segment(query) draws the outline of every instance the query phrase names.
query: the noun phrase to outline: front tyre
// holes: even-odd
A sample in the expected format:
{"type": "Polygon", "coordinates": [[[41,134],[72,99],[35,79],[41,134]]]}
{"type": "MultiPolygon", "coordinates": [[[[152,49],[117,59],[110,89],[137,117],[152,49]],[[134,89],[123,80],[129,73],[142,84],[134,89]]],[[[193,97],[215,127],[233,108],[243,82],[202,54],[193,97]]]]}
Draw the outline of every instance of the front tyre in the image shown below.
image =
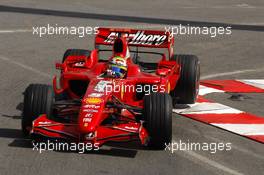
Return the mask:
{"type": "Polygon", "coordinates": [[[47,114],[48,117],[51,116],[53,108],[52,108],[54,100],[54,93],[52,87],[48,85],[38,84],[30,84],[26,89],[24,93],[24,104],[22,118],[22,124],[21,122],[23,134],[28,137],[30,131],[32,127],[32,123],[39,115],[43,114],[47,114]]]}
{"type": "Polygon", "coordinates": [[[166,93],[153,93],[144,97],[144,108],[143,113],[145,121],[144,125],[147,130],[149,135],[149,139],[148,146],[152,148],[158,149],[162,149],[165,148],[165,144],[167,144],[171,142],[172,136],[172,101],[170,95],[166,93]]]}

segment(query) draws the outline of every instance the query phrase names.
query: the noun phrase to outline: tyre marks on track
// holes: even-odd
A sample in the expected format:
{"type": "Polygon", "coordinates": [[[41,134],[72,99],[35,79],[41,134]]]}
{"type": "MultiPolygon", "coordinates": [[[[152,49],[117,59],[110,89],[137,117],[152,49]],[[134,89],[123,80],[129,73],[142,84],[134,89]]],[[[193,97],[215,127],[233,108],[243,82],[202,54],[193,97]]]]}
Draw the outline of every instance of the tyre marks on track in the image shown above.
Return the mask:
{"type": "Polygon", "coordinates": [[[49,74],[38,70],[38,69],[35,68],[24,64],[13,60],[4,56],[1,56],[0,54],[0,60],[8,62],[12,64],[20,67],[24,69],[40,75],[48,78],[52,78],[52,75],[49,74]]]}

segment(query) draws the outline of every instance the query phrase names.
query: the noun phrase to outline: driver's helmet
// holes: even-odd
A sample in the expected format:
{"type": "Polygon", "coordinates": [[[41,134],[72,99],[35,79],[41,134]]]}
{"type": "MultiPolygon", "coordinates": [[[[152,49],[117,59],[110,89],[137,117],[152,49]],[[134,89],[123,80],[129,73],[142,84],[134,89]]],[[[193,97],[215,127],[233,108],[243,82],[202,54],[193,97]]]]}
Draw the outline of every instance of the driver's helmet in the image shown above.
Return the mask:
{"type": "Polygon", "coordinates": [[[126,59],[120,56],[116,56],[112,58],[109,62],[108,68],[107,71],[107,75],[114,78],[124,78],[127,72],[127,64],[126,59]]]}

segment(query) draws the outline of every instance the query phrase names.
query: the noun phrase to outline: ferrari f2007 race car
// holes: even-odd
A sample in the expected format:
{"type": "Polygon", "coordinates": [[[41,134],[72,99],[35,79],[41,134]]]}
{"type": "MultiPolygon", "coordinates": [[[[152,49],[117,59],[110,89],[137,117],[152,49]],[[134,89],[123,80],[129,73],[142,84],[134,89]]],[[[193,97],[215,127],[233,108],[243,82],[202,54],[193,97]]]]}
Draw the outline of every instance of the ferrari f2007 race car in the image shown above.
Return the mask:
{"type": "Polygon", "coordinates": [[[49,138],[62,139],[79,143],[96,143],[100,146],[105,143],[111,141],[123,141],[140,140],[142,144],[149,147],[161,149],[165,147],[165,143],[171,142],[172,136],[172,109],[174,104],[190,104],[195,102],[199,88],[199,80],[200,72],[199,61],[197,57],[193,55],[177,55],[173,53],[174,38],[170,34],[163,31],[123,29],[101,28],[95,38],[95,49],[91,50],[73,49],[68,49],[65,53],[61,63],[56,63],[56,68],[60,70],[59,84],[56,75],[53,80],[53,89],[50,85],[36,84],[32,84],[27,87],[24,94],[24,105],[22,123],[22,127],[23,133],[27,136],[43,136],[49,138]],[[147,48],[158,49],[168,51],[163,53],[151,51],[138,51],[147,48]],[[104,52],[111,53],[109,57],[104,57],[100,55],[104,52]],[[111,49],[99,49],[103,46],[111,47],[111,49]],[[158,61],[152,61],[154,56],[159,57],[158,61]],[[143,58],[142,55],[149,55],[143,58]],[[112,60],[115,60],[115,66],[112,60]]]}

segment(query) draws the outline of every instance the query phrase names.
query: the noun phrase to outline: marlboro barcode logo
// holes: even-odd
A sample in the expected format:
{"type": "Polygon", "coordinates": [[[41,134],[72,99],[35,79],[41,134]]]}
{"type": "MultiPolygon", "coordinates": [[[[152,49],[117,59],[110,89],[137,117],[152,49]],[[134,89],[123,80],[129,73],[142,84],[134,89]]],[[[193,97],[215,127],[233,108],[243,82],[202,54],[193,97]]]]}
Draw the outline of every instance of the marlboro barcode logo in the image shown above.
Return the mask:
{"type": "MultiPolygon", "coordinates": [[[[159,45],[163,44],[167,37],[164,33],[164,35],[154,34],[145,34],[145,32],[143,31],[139,31],[136,33],[132,34],[125,34],[125,37],[129,38],[128,39],[128,44],[132,44],[137,45],[135,44],[141,45],[139,44],[146,45],[159,45]]],[[[116,32],[111,32],[108,36],[106,40],[103,42],[109,43],[113,43],[115,39],[118,35],[118,33],[116,32]]]]}

